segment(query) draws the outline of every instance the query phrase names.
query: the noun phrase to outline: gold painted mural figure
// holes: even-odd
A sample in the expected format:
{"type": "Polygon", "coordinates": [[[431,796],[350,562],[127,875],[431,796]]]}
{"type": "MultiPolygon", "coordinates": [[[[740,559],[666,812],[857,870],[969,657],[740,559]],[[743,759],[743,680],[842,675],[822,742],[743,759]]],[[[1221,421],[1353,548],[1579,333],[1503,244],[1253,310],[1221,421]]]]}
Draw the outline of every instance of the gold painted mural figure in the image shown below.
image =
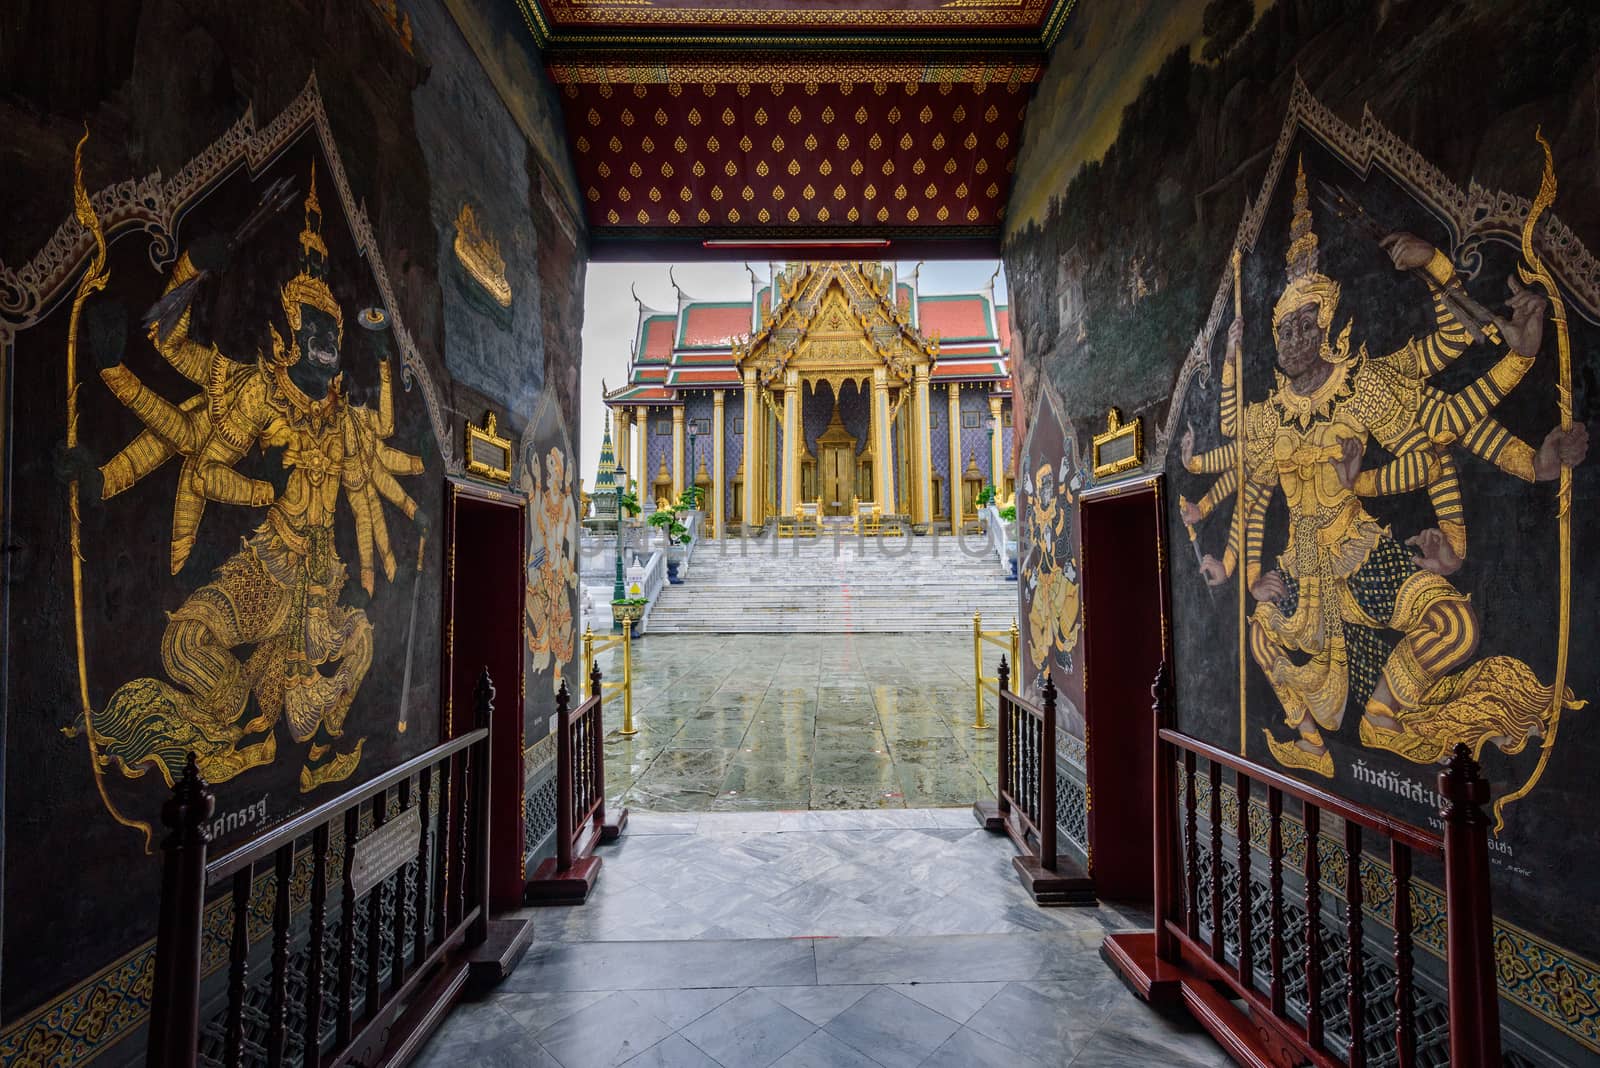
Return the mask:
{"type": "MultiPolygon", "coordinates": [[[[528,643],[536,672],[553,663],[552,693],[562,686],[562,667],[572,659],[575,647],[571,594],[578,586],[578,574],[574,565],[578,544],[578,523],[570,482],[571,474],[561,449],[552,446],[546,458],[546,483],[540,488],[536,455],[523,466],[523,487],[530,501],[531,541],[525,592],[528,643]]],[[[588,683],[580,680],[580,689],[588,683]]]]}
{"type": "Polygon", "coordinates": [[[1049,463],[1041,464],[1033,475],[1022,571],[1023,582],[1032,589],[1028,619],[1028,658],[1041,674],[1057,653],[1066,653],[1076,647],[1081,626],[1079,581],[1069,557],[1064,569],[1057,555],[1057,545],[1067,529],[1075,484],[1065,481],[1069,467],[1063,457],[1058,473],[1049,463]]]}
{"type": "Polygon", "coordinates": [[[1359,740],[1422,764],[1443,760],[1457,743],[1467,743],[1476,757],[1489,742],[1512,754],[1545,733],[1559,706],[1528,665],[1507,655],[1473,660],[1480,638],[1475,606],[1449,580],[1467,554],[1466,523],[1452,448],[1459,447],[1525,481],[1548,481],[1585,458],[1589,441],[1583,425],[1552,429],[1536,450],[1488,414],[1525,376],[1542,344],[1546,300],[1510,279],[1509,320],[1494,317],[1493,327],[1508,349],[1487,372],[1459,393],[1447,394],[1428,383],[1474,342],[1445,295],[1459,285],[1449,259],[1414,234],[1392,233],[1382,241],[1397,270],[1423,273],[1433,299],[1435,332],[1382,357],[1351,349],[1349,322],[1333,337],[1341,285],[1317,271],[1317,246],[1302,167],[1297,175],[1286,284],[1271,318],[1280,367],[1268,398],[1244,408],[1241,428],[1236,412],[1242,321],[1232,323],[1222,375],[1221,430],[1229,444],[1195,456],[1191,428],[1181,442],[1182,458],[1189,472],[1219,475],[1202,501],[1181,507],[1184,521],[1198,524],[1223,500],[1235,496],[1244,506],[1243,545],[1236,524],[1222,561],[1206,555],[1201,569],[1208,584],[1222,585],[1245,558],[1244,579],[1257,604],[1248,626],[1249,652],[1269,680],[1295,738],[1287,743],[1266,732],[1272,755],[1282,764],[1332,777],[1335,764],[1320,732],[1340,729],[1348,700],[1364,704],[1359,740]],[[1412,492],[1427,493],[1437,522],[1401,543],[1365,510],[1364,498],[1412,492]],[[1280,490],[1290,513],[1286,545],[1276,568],[1263,571],[1260,561],[1268,503],[1280,490]],[[1368,441],[1379,443],[1394,458],[1376,469],[1360,470],[1368,441]],[[1241,442],[1245,486],[1238,486],[1241,442]],[[1382,631],[1400,633],[1392,648],[1382,631]]]}
{"type": "MultiPolygon", "coordinates": [[[[299,780],[301,792],[350,777],[360,761],[364,737],[339,752],[347,712],[373,660],[373,629],[364,610],[339,602],[348,574],[335,549],[335,513],[341,491],[354,519],[362,587],[369,596],[375,587],[375,560],[390,581],[396,572],[383,501],[421,524],[416,505],[395,478],[423,473],[422,461],[385,444],[395,428],[390,368],[382,361],[377,410],[355,404],[345,395],[340,365],[345,316],[325,280],[328,263],[313,169],[300,240],[301,270],[280,289],[289,338],[271,328],[271,353],[249,362],[235,360],[190,336],[190,302],[196,287],[262,219],[258,210],[225,249],[197,242],[178,261],[148,333],[160,355],[201,390],[178,405],[158,395],[121,362],[100,371],[105,385],[147,428],[100,468],[103,499],[118,495],[175,456],[182,465],[174,504],[170,562],[175,575],[189,557],[207,502],[266,510],[262,522],[233,555],[171,615],[160,644],[166,679],[140,677],[121,686],[91,724],[103,764],[136,779],[153,765],[170,784],[192,749],[204,777],[214,784],[275,760],[280,719],[296,743],[310,743],[299,780]],[[234,470],[238,462],[254,447],[281,450],[282,489],[234,470]]],[[[288,183],[280,181],[262,200],[269,213],[281,209],[288,183]]]]}

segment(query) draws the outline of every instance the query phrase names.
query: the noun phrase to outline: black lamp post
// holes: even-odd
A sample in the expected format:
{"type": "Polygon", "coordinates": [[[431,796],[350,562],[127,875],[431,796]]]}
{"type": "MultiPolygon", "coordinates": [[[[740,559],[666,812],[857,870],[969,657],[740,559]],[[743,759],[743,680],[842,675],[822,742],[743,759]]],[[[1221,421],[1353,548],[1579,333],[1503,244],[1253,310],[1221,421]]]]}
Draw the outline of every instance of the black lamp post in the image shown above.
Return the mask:
{"type": "Polygon", "coordinates": [[[689,424],[689,451],[690,455],[686,480],[687,484],[686,488],[695,486],[697,467],[697,453],[695,423],[691,420],[689,424]]]}
{"type": "Polygon", "coordinates": [[[624,576],[623,553],[623,511],[621,500],[626,484],[625,469],[619,465],[616,469],[615,497],[616,501],[615,514],[616,536],[615,568],[613,594],[613,602],[624,600],[626,595],[624,576]]]}
{"type": "Polygon", "coordinates": [[[990,485],[994,493],[994,500],[998,505],[999,487],[1000,479],[999,472],[996,468],[993,443],[997,428],[997,420],[992,416],[986,420],[987,441],[989,449],[990,467],[990,485]]]}

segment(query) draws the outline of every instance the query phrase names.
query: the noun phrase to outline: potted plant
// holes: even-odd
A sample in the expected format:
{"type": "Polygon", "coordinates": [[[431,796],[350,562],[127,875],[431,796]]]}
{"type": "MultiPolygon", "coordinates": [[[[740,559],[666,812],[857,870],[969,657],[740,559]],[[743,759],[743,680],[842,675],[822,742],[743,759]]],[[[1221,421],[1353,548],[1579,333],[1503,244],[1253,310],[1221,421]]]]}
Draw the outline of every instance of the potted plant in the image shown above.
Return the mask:
{"type": "Polygon", "coordinates": [[[647,523],[662,530],[667,538],[667,549],[666,562],[669,584],[682,584],[678,574],[683,558],[683,546],[690,538],[688,527],[679,518],[683,513],[694,510],[698,505],[700,492],[697,487],[688,487],[680,495],[679,499],[665,510],[659,509],[650,515],[647,523]]]}
{"type": "Polygon", "coordinates": [[[623,622],[632,622],[636,628],[643,615],[648,600],[642,597],[632,597],[612,601],[612,613],[614,628],[621,629],[623,622]]]}

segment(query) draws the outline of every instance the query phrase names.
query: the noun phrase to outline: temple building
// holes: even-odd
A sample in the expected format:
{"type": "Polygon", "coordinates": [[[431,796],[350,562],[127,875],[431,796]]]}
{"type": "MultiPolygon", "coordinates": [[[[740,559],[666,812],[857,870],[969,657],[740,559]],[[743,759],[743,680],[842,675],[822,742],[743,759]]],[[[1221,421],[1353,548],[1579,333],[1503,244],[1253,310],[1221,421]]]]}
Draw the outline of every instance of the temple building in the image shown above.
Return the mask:
{"type": "Polygon", "coordinates": [[[626,385],[605,392],[605,403],[615,417],[615,458],[648,501],[675,500],[688,484],[703,488],[712,533],[751,532],[813,504],[820,516],[846,516],[865,504],[918,534],[972,523],[982,487],[993,484],[1002,500],[1013,494],[1009,308],[995,300],[992,281],[982,293],[923,293],[916,270],[902,277],[891,263],[828,262],[771,265],[769,283],[752,276],[750,301],[702,301],[679,291],[676,308],[665,311],[640,304],[626,385]]]}

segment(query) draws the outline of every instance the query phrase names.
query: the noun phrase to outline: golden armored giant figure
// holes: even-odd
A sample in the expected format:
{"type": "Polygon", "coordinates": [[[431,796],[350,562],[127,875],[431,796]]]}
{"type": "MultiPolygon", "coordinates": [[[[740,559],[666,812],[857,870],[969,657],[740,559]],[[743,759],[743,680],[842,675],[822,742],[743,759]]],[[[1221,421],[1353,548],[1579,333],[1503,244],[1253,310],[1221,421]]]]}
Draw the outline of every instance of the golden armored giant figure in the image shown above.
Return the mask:
{"type": "Polygon", "coordinates": [[[1185,522],[1199,523],[1224,499],[1239,497],[1244,511],[1221,561],[1207,555],[1200,566],[1208,584],[1224,584],[1244,558],[1244,580],[1257,605],[1248,626],[1249,653],[1269,680],[1295,738],[1287,743],[1265,733],[1278,762],[1332,777],[1335,764],[1320,732],[1339,729],[1350,699],[1364,705],[1359,740],[1420,763],[1439,761],[1463,741],[1477,754],[1489,742],[1512,754],[1543,733],[1558,708],[1552,688],[1541,684],[1527,664],[1506,655],[1472,661],[1480,639],[1476,609],[1448,578],[1461,567],[1467,551],[1466,524],[1452,447],[1460,447],[1521,480],[1546,481],[1585,458],[1588,442],[1583,425],[1553,429],[1536,450],[1488,414],[1524,378],[1542,344],[1546,299],[1510,280],[1509,320],[1495,317],[1483,336],[1502,339],[1508,349],[1488,371],[1459,393],[1446,394],[1428,382],[1473,344],[1473,335],[1455,314],[1459,284],[1449,259],[1414,234],[1392,233],[1381,242],[1398,270],[1422,274],[1432,294],[1436,331],[1383,357],[1351,350],[1349,323],[1331,340],[1341,285],[1317,271],[1317,248],[1302,165],[1298,175],[1287,263],[1288,281],[1271,314],[1280,370],[1270,396],[1236,413],[1242,321],[1232,323],[1222,375],[1221,430],[1228,444],[1195,456],[1192,429],[1182,439],[1182,457],[1189,472],[1219,475],[1202,501],[1180,506],[1185,522]],[[1409,492],[1427,493],[1437,522],[1401,543],[1365,509],[1363,498],[1409,492]],[[1268,504],[1280,491],[1289,509],[1287,544],[1275,568],[1263,570],[1261,557],[1268,504]],[[1378,468],[1360,470],[1369,440],[1394,457],[1378,468]],[[1400,633],[1393,647],[1383,631],[1400,633]],[[1240,447],[1244,486],[1239,494],[1240,447]]]}
{"type": "MultiPolygon", "coordinates": [[[[1069,553],[1064,561],[1058,557],[1057,545],[1068,527],[1078,480],[1067,481],[1068,466],[1064,456],[1058,468],[1044,462],[1031,477],[1025,470],[1024,479],[1033,494],[1025,531],[1019,542],[1021,580],[1030,591],[1030,608],[1028,616],[1028,656],[1042,677],[1054,656],[1075,649],[1081,631],[1079,582],[1069,553]]],[[[1013,687],[1021,693],[1021,682],[1013,687]]]]}
{"type": "MultiPolygon", "coordinates": [[[[326,282],[328,259],[313,169],[300,240],[301,269],[280,289],[288,339],[270,327],[271,352],[252,361],[235,360],[190,335],[190,299],[211,268],[197,266],[194,246],[179,259],[148,332],[157,352],[201,391],[176,405],[153,391],[122,363],[101,370],[103,383],[147,428],[100,468],[104,499],[122,493],[174,456],[181,460],[169,556],[175,575],[191,553],[207,502],[265,510],[262,522],[235,553],[170,616],[160,646],[167,679],[139,678],[121,685],[92,723],[103,761],[115,761],[130,778],[153,766],[170,782],[192,750],[206,779],[214,784],[275,760],[280,719],[295,743],[310,743],[300,777],[301,792],[349,777],[360,761],[363,738],[339,752],[346,715],[373,660],[373,629],[364,610],[340,602],[348,573],[335,548],[335,514],[341,492],[354,519],[362,589],[373,593],[376,561],[391,582],[396,568],[383,501],[421,524],[416,505],[395,478],[423,473],[422,460],[384,444],[395,429],[390,367],[381,361],[377,410],[355,404],[345,394],[340,366],[345,315],[326,282]],[[256,446],[280,452],[283,486],[247,477],[234,468],[256,446]]],[[[262,199],[284,199],[284,182],[262,199]]]]}

